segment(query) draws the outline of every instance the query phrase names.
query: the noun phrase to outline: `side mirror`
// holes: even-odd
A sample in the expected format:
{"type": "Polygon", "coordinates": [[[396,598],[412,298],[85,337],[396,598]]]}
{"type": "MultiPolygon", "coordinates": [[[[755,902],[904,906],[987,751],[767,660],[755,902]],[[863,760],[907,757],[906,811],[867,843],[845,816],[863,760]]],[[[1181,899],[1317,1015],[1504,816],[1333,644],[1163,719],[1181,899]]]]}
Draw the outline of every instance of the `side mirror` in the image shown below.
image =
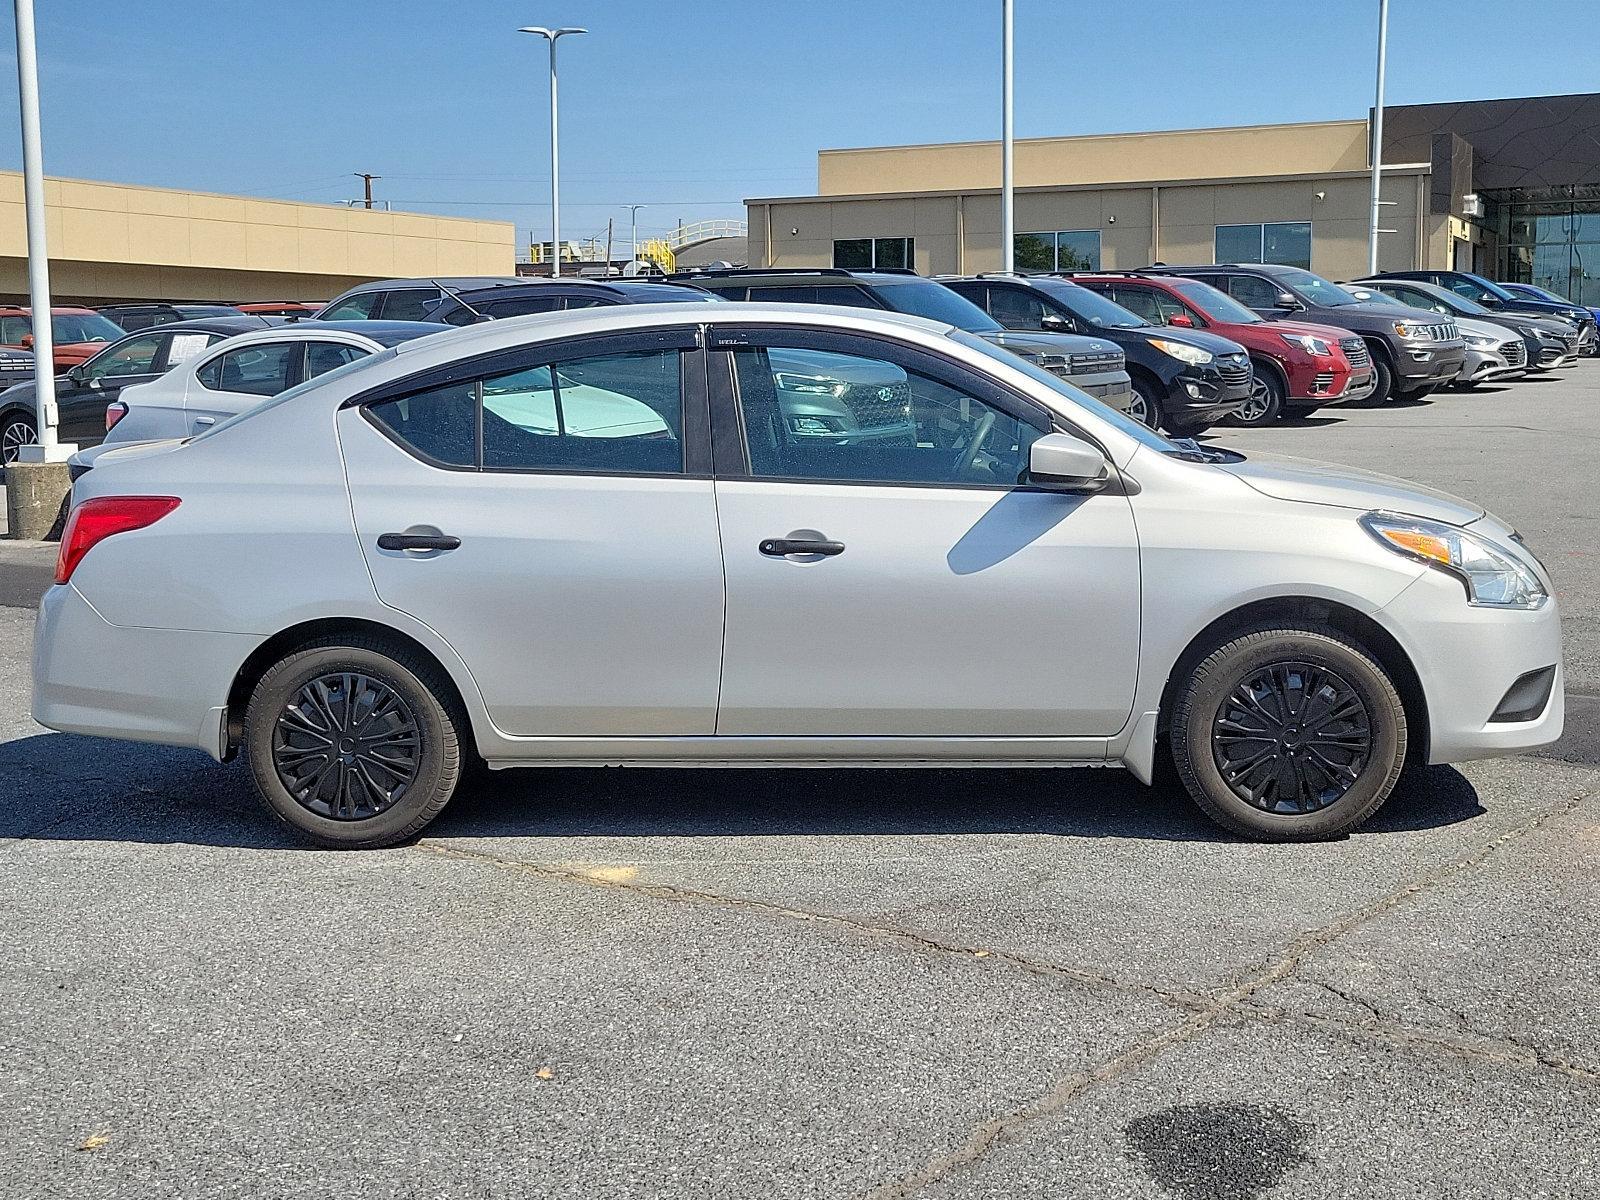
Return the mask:
{"type": "Polygon", "coordinates": [[[1065,332],[1071,331],[1074,327],[1073,322],[1064,315],[1054,312],[1045,312],[1040,319],[1040,327],[1046,331],[1065,332]]]}
{"type": "Polygon", "coordinates": [[[1488,294],[1486,294],[1479,298],[1479,303],[1488,308],[1495,309],[1503,306],[1503,301],[1499,297],[1488,294]]]}
{"type": "Polygon", "coordinates": [[[24,333],[20,340],[20,345],[23,350],[32,350],[35,344],[35,337],[30,333],[24,333]]]}
{"type": "Polygon", "coordinates": [[[1304,305],[1292,294],[1286,291],[1279,293],[1276,299],[1276,307],[1292,311],[1300,311],[1304,309],[1304,305]]]}
{"type": "Polygon", "coordinates": [[[84,386],[86,373],[85,368],[82,364],[71,366],[65,373],[65,378],[75,386],[84,386]]]}
{"type": "Polygon", "coordinates": [[[1195,328],[1195,321],[1188,313],[1174,312],[1167,315],[1164,322],[1170,326],[1184,328],[1195,328]]]}
{"type": "Polygon", "coordinates": [[[1100,450],[1077,437],[1063,433],[1054,433],[1043,436],[1031,444],[1029,458],[1029,481],[1075,490],[1091,491],[1103,487],[1108,477],[1108,463],[1100,450]]]}

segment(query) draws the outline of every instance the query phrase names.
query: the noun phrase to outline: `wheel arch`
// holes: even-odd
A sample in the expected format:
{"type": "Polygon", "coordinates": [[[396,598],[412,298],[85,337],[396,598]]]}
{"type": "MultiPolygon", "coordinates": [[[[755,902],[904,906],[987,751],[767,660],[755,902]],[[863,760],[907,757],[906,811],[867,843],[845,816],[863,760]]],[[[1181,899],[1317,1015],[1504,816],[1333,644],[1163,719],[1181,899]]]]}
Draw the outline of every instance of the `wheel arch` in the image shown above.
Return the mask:
{"type": "Polygon", "coordinates": [[[1199,631],[1176,659],[1162,689],[1155,736],[1159,742],[1167,737],[1178,685],[1188,671],[1219,645],[1238,635],[1256,629],[1269,628],[1285,622],[1322,624],[1352,639],[1375,658],[1394,683],[1402,701],[1407,721],[1408,757],[1419,763],[1428,761],[1429,731],[1426,695],[1411,659],[1397,639],[1374,618],[1336,600],[1302,596],[1284,596],[1256,600],[1222,614],[1199,631]]]}
{"type": "Polygon", "coordinates": [[[1249,355],[1253,369],[1259,372],[1264,370],[1276,377],[1277,381],[1283,389],[1283,398],[1286,404],[1290,397],[1290,387],[1287,373],[1279,361],[1263,351],[1250,351],[1249,355]]]}
{"type": "Polygon", "coordinates": [[[454,675],[435,652],[419,640],[391,626],[367,619],[354,617],[326,617],[304,621],[274,634],[255,648],[240,666],[229,688],[224,724],[225,746],[223,761],[232,760],[243,739],[245,709],[252,691],[263,675],[277,662],[300,647],[328,637],[356,636],[377,641],[421,657],[435,667],[449,690],[448,694],[439,698],[462,720],[462,735],[475,748],[479,738],[472,712],[454,675]]]}

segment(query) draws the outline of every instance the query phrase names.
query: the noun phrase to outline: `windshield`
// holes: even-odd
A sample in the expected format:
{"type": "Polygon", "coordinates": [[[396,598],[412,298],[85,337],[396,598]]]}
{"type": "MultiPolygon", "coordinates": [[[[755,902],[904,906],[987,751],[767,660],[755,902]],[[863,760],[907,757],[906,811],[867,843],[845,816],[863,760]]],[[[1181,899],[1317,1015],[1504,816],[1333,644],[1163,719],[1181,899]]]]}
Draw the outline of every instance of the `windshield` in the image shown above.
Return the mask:
{"type": "Polygon", "coordinates": [[[397,352],[393,347],[371,355],[358,358],[318,375],[229,417],[186,440],[196,441],[211,437],[251,417],[274,408],[311,390],[340,379],[351,373],[396,357],[397,352]]]}
{"type": "Polygon", "coordinates": [[[1382,291],[1358,285],[1344,285],[1345,289],[1356,299],[1361,302],[1387,305],[1399,307],[1412,307],[1382,291]]]}
{"type": "Polygon", "coordinates": [[[1176,291],[1209,318],[1217,322],[1240,324],[1261,323],[1264,319],[1222,291],[1210,285],[1196,281],[1180,281],[1172,285],[1176,291]]]}
{"type": "Polygon", "coordinates": [[[1272,273],[1269,279],[1281,287],[1296,293],[1304,300],[1317,306],[1335,307],[1357,303],[1354,296],[1330,281],[1311,272],[1298,269],[1291,269],[1272,273]]]}
{"type": "Polygon", "coordinates": [[[1119,411],[1114,409],[1031,362],[982,339],[963,333],[951,335],[957,341],[1026,374],[1061,397],[1070,406],[1085,409],[1143,445],[1164,453],[1175,452],[1179,449],[1159,433],[1119,411]]]}
{"type": "Polygon", "coordinates": [[[59,314],[53,316],[51,322],[52,337],[56,345],[95,342],[111,342],[125,336],[126,331],[104,316],[97,313],[59,314]]]}
{"type": "Polygon", "coordinates": [[[1420,290],[1431,299],[1435,299],[1444,304],[1453,312],[1459,315],[1493,317],[1495,314],[1478,302],[1442,288],[1420,290]]]}
{"type": "Polygon", "coordinates": [[[923,317],[942,322],[972,333],[991,333],[1001,330],[1002,326],[975,304],[943,285],[927,279],[908,279],[904,281],[872,282],[873,291],[882,302],[894,311],[923,317]]]}
{"type": "Polygon", "coordinates": [[[1072,312],[1075,317],[1088,324],[1106,328],[1137,328],[1150,326],[1150,322],[1100,294],[1078,285],[1055,279],[1039,279],[1034,281],[1038,287],[1072,312]]]}

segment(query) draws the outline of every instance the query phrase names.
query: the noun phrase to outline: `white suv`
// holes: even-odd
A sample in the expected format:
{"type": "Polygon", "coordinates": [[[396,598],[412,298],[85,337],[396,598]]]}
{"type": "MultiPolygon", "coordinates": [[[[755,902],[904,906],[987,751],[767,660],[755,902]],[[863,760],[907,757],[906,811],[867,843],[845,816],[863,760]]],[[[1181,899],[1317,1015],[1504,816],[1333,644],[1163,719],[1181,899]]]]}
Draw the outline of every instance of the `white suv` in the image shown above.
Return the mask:
{"type": "Polygon", "coordinates": [[[1512,753],[1555,741],[1562,727],[1560,624],[1550,577],[1513,531],[1474,504],[1377,476],[1175,444],[980,338],[920,318],[812,305],[622,306],[504,320],[421,338],[334,371],[188,441],[111,449],[82,481],[37,629],[34,717],[54,729],[188,745],[224,760],[243,748],[267,805],[322,844],[377,847],[414,835],[445,806],[466,764],[1123,765],[1148,782],[1168,760],[1206,813],[1241,835],[1280,840],[1331,838],[1360,825],[1391,793],[1405,765],[1512,753]]]}

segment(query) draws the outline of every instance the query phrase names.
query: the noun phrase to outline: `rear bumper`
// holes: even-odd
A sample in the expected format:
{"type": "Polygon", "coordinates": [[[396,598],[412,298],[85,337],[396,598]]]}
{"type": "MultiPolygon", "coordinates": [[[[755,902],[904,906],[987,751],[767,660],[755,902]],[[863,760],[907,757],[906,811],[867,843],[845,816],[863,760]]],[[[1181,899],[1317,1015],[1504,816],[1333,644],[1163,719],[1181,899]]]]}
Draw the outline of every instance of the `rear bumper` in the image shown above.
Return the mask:
{"type": "Polygon", "coordinates": [[[117,626],[106,621],[74,587],[57,585],[46,591],[37,613],[34,637],[32,715],[40,724],[59,731],[196,748],[218,758],[223,754],[221,727],[229,690],[237,671],[258,640],[253,636],[117,626]]]}

